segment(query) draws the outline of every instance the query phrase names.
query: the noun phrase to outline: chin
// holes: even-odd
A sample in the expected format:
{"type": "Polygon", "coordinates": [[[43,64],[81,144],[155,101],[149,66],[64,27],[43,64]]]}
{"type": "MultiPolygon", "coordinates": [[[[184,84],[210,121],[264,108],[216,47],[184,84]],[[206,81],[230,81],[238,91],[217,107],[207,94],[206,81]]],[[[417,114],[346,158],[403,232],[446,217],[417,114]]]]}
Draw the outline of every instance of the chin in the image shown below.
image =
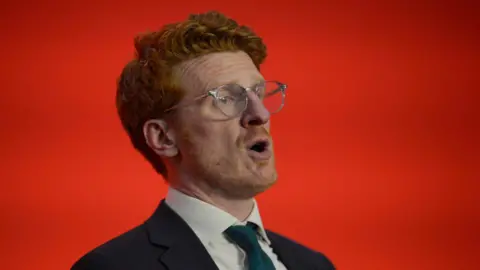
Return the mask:
{"type": "Polygon", "coordinates": [[[264,162],[255,162],[251,159],[246,160],[244,159],[236,164],[237,166],[226,169],[226,167],[218,168],[218,167],[212,170],[202,170],[202,179],[208,182],[209,186],[228,197],[236,199],[249,199],[267,190],[277,182],[277,173],[273,158],[264,162]]]}
{"type": "Polygon", "coordinates": [[[270,169],[264,168],[264,171],[250,171],[242,175],[230,175],[230,177],[223,178],[217,183],[219,188],[229,197],[237,199],[250,199],[267,190],[277,182],[277,174],[274,168],[270,169]]]}
{"type": "Polygon", "coordinates": [[[277,173],[274,166],[270,165],[269,166],[265,166],[262,168],[260,168],[246,180],[249,183],[246,185],[250,185],[251,189],[251,197],[252,197],[267,190],[277,182],[277,173]]]}
{"type": "Polygon", "coordinates": [[[265,182],[275,182],[277,178],[277,173],[274,161],[273,159],[267,160],[269,161],[256,162],[252,169],[252,173],[254,178],[258,178],[258,181],[265,182]]]}

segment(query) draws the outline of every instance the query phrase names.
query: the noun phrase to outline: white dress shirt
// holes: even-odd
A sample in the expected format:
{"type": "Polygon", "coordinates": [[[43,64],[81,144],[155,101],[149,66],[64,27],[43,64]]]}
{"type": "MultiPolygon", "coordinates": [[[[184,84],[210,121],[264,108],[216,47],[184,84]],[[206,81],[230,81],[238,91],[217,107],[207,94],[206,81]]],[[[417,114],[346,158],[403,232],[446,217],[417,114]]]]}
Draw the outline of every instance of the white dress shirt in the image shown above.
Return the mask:
{"type": "Polygon", "coordinates": [[[242,222],[228,213],[212,205],[195,198],[189,196],[170,187],[166,197],[166,203],[190,226],[202,243],[220,270],[248,270],[248,264],[246,258],[246,253],[238,246],[227,239],[224,235],[224,231],[232,225],[245,225],[248,221],[256,224],[259,228],[258,235],[259,243],[262,249],[269,257],[272,261],[276,270],[286,270],[286,268],[279,260],[277,256],[271,248],[269,239],[263,226],[256,201],[254,199],[254,208],[246,220],[242,222]]]}

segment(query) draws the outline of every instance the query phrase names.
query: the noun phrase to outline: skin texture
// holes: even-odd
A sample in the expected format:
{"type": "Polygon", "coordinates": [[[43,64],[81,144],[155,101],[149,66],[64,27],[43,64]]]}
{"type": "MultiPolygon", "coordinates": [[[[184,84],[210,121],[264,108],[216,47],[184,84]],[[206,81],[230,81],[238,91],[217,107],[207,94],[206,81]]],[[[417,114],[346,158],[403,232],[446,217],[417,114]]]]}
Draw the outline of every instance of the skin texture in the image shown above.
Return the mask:
{"type": "Polygon", "coordinates": [[[232,118],[227,118],[215,107],[212,96],[196,100],[195,98],[218,86],[229,83],[236,83],[244,87],[251,87],[264,79],[249,55],[242,51],[216,52],[185,61],[175,66],[174,76],[186,93],[172,117],[148,120],[143,126],[143,133],[148,146],[164,161],[168,169],[168,181],[171,186],[183,192],[220,208],[243,220],[248,216],[253,206],[253,197],[271,187],[277,179],[271,138],[269,134],[270,116],[260,99],[252,92],[248,93],[248,105],[244,113],[232,118]],[[272,156],[267,160],[254,160],[249,154],[247,145],[255,139],[269,139],[272,156]]]}

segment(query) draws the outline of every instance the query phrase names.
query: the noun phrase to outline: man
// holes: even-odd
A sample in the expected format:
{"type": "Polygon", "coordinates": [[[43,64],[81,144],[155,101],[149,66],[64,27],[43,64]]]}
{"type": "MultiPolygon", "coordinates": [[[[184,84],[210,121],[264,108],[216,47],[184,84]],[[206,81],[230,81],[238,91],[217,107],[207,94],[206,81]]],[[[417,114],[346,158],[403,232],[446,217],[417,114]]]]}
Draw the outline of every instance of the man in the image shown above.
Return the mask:
{"type": "Polygon", "coordinates": [[[283,108],[286,86],[282,82],[265,80],[258,69],[266,57],[266,48],[261,39],[249,29],[217,12],[208,12],[200,15],[192,15],[185,21],[165,26],[161,30],[138,37],[135,41],[137,57],[124,68],[119,80],[117,94],[117,106],[120,119],[133,144],[167,181],[169,185],[168,194],[151,217],[143,224],[91,251],[74,264],[72,270],[94,270],[98,269],[135,270],[168,269],[172,270],[243,269],[257,270],[264,269],[334,269],[332,263],[323,255],[270,231],[264,229],[254,197],[273,185],[277,178],[274,162],[272,139],[269,134],[269,118],[283,108]]]}

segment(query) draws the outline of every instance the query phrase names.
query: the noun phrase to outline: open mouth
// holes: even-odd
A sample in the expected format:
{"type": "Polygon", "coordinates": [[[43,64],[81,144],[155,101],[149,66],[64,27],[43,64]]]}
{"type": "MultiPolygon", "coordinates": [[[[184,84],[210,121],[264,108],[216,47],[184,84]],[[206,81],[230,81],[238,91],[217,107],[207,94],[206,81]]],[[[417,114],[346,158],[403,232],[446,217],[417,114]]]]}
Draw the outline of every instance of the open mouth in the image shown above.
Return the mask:
{"type": "Polygon", "coordinates": [[[268,141],[264,140],[260,140],[256,142],[251,146],[250,145],[249,150],[259,153],[261,153],[265,152],[268,148],[269,144],[268,141]]]}
{"type": "Polygon", "coordinates": [[[247,145],[248,154],[250,158],[256,162],[260,162],[263,163],[269,160],[272,156],[272,152],[270,148],[270,141],[267,139],[258,139],[260,140],[253,141],[252,144],[247,145]]]}

